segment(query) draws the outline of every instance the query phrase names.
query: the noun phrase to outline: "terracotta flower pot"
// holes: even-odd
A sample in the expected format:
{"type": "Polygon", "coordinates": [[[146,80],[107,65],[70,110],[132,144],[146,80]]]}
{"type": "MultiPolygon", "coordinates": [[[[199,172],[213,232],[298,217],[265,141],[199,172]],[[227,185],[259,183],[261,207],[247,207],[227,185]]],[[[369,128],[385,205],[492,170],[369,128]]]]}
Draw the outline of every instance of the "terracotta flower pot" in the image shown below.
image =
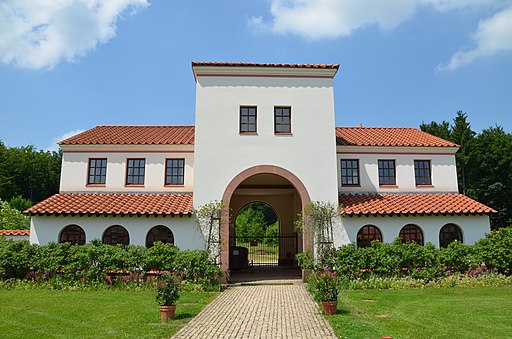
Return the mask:
{"type": "Polygon", "coordinates": [[[173,306],[160,306],[160,313],[162,321],[166,321],[170,319],[174,319],[175,315],[176,306],[175,305],[173,306]]]}
{"type": "Polygon", "coordinates": [[[324,310],[324,314],[328,315],[332,315],[337,313],[337,301],[322,301],[322,303],[324,310]]]}

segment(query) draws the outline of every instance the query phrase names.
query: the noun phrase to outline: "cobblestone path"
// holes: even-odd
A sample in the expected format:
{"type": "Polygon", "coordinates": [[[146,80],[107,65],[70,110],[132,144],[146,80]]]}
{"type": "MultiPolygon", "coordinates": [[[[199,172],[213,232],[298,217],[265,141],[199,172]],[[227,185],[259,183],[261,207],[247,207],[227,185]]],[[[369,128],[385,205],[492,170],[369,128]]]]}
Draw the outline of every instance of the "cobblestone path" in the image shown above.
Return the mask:
{"type": "Polygon", "coordinates": [[[331,327],[321,314],[320,310],[312,299],[302,283],[285,285],[252,285],[231,287],[225,291],[176,334],[173,338],[291,338],[295,339],[302,338],[336,338],[331,327]]]}

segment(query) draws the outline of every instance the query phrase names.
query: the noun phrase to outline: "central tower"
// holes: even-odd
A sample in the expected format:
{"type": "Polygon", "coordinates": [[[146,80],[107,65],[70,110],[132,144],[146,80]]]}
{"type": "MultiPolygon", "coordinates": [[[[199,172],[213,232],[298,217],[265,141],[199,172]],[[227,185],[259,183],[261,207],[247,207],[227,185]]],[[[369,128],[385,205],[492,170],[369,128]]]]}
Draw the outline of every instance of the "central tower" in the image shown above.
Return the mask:
{"type": "MultiPolygon", "coordinates": [[[[194,204],[195,208],[214,200],[223,200],[233,211],[224,214],[221,230],[221,260],[224,271],[229,269],[229,237],[233,229],[233,216],[244,202],[265,201],[272,205],[280,215],[281,232],[293,231],[293,222],[305,204],[315,200],[337,203],[336,150],[333,80],[339,65],[298,64],[201,63],[195,62],[192,66],[196,84],[196,107],[194,169],[194,204]]],[[[311,248],[311,240],[306,234],[297,251],[311,248]]]]}

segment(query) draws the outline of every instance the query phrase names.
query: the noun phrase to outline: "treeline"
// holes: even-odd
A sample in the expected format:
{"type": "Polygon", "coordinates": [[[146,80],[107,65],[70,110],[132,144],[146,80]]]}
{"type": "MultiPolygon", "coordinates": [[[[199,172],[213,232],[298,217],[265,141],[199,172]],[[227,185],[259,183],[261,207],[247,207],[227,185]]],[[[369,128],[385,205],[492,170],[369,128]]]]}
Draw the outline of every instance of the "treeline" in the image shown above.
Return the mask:
{"type": "Polygon", "coordinates": [[[38,150],[32,146],[14,147],[7,147],[4,143],[0,141],[0,199],[7,201],[11,200],[14,196],[20,196],[34,203],[41,201],[58,192],[59,187],[61,164],[61,156],[60,152],[54,152],[38,150]]]}
{"type": "Polygon", "coordinates": [[[21,214],[20,212],[30,207],[33,204],[41,201],[58,192],[59,188],[61,164],[61,153],[39,150],[35,149],[33,146],[15,147],[7,147],[4,143],[0,141],[0,229],[20,229],[29,228],[30,218],[21,214]]]}
{"type": "Polygon", "coordinates": [[[464,194],[497,210],[499,212],[491,216],[491,227],[496,228],[506,227],[512,224],[512,134],[505,132],[503,128],[498,125],[482,130],[479,134],[472,130],[466,113],[458,111],[451,125],[448,121],[424,123],[420,125],[421,130],[458,144],[460,148],[456,155],[457,167],[460,193],[464,194]]]}

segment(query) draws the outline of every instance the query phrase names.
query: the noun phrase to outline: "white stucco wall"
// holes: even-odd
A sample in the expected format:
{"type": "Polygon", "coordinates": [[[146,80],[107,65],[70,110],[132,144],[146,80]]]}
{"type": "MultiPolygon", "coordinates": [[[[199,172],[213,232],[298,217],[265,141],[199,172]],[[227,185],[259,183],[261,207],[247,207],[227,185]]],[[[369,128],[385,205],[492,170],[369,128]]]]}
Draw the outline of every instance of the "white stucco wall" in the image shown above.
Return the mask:
{"type": "Polygon", "coordinates": [[[393,148],[389,148],[389,153],[342,153],[338,151],[337,158],[337,168],[338,186],[340,192],[419,192],[425,193],[432,192],[458,192],[458,185],[455,158],[453,154],[412,153],[400,154],[398,148],[393,154],[393,148]],[[360,187],[349,186],[341,187],[341,159],[359,159],[360,173],[360,187]],[[396,187],[384,186],[379,186],[378,164],[378,160],[395,160],[396,172],[396,187]],[[431,164],[431,172],[432,186],[416,186],[415,179],[414,160],[430,160],[431,164]]]}
{"type": "Polygon", "coordinates": [[[60,187],[61,192],[77,191],[106,192],[112,191],[117,192],[138,192],[142,191],[153,192],[191,192],[193,189],[194,167],[194,156],[193,152],[174,152],[170,151],[166,152],[155,152],[150,149],[146,151],[131,152],[129,151],[111,152],[101,152],[97,151],[83,152],[64,151],[63,156],[60,187]],[[185,159],[185,171],[184,186],[167,187],[164,185],[165,175],[165,159],[180,158],[185,159]],[[126,163],[128,158],[142,158],[146,159],[145,170],[145,183],[143,187],[125,185],[127,167],[126,163]],[[106,184],[104,187],[98,186],[87,186],[88,170],[88,164],[89,158],[107,158],[107,163],[106,184]]]}
{"type": "Polygon", "coordinates": [[[297,176],[305,186],[312,200],[337,202],[336,158],[333,83],[332,78],[311,78],[241,77],[197,76],[196,99],[194,194],[194,203],[196,207],[213,200],[220,200],[229,182],[239,173],[251,167],[259,165],[272,165],[282,167],[297,176]],[[240,106],[257,106],[257,135],[239,135],[239,116],[240,106]],[[275,106],[291,106],[292,135],[274,135],[274,110],[275,106]]]}
{"type": "Polygon", "coordinates": [[[439,232],[442,227],[448,223],[452,223],[457,225],[461,228],[463,236],[463,243],[470,245],[484,237],[486,233],[490,231],[489,222],[489,217],[485,215],[440,216],[395,216],[391,217],[385,216],[353,217],[346,217],[342,218],[342,223],[348,235],[351,244],[356,242],[357,233],[361,227],[368,225],[377,226],[382,233],[383,238],[383,242],[388,243],[397,238],[402,227],[408,224],[414,224],[420,227],[423,231],[425,244],[430,242],[439,248],[439,232]]]}
{"type": "Polygon", "coordinates": [[[20,241],[23,240],[29,240],[29,236],[27,235],[0,235],[0,237],[4,237],[5,239],[12,240],[20,241]]]}
{"type": "Polygon", "coordinates": [[[181,249],[204,249],[203,243],[203,239],[196,227],[193,217],[147,217],[143,216],[139,217],[131,217],[93,216],[89,217],[85,216],[32,216],[30,238],[30,242],[42,245],[52,242],[58,242],[59,236],[63,228],[69,225],[74,224],[78,225],[83,228],[86,235],[86,243],[96,238],[101,240],[104,232],[109,226],[116,225],[120,225],[127,229],[130,239],[130,244],[145,246],[146,237],[149,230],[153,227],[159,225],[163,225],[169,227],[173,233],[176,247],[177,246],[181,249]]]}

